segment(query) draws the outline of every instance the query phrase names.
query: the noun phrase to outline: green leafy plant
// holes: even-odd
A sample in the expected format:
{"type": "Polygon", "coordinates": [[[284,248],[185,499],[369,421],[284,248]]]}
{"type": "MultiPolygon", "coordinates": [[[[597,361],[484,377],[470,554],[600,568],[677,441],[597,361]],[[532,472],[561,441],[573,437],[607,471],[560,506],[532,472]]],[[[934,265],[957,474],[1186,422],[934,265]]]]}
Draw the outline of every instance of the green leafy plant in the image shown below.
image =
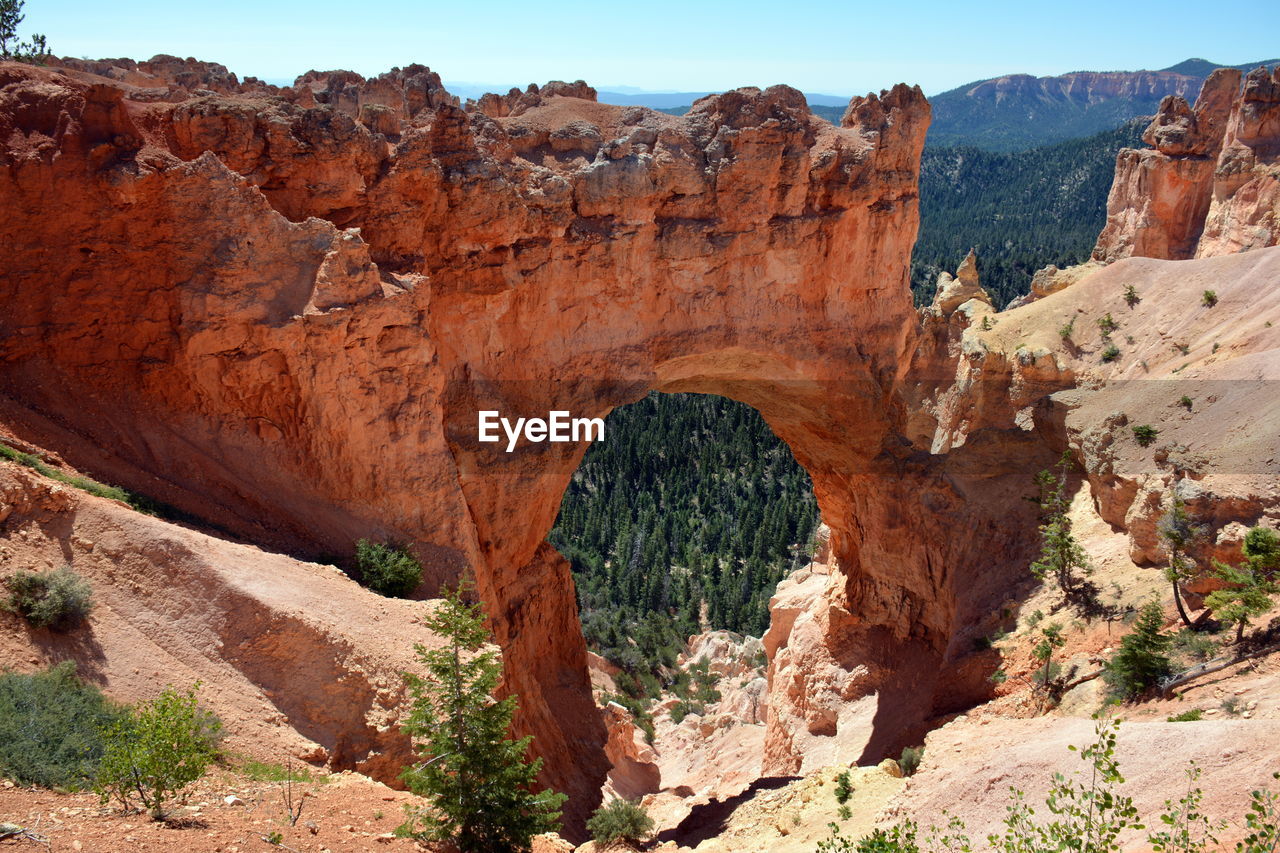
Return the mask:
{"type": "Polygon", "coordinates": [[[1159,430],[1149,425],[1144,424],[1132,426],[1132,431],[1136,442],[1142,447],[1147,447],[1154,443],[1159,434],[1159,430]]]}
{"type": "Polygon", "coordinates": [[[1216,833],[1226,827],[1225,822],[1213,822],[1200,810],[1204,792],[1194,785],[1201,775],[1201,769],[1193,763],[1186,769],[1187,789],[1177,803],[1166,799],[1164,811],[1159,817],[1163,828],[1149,834],[1147,839],[1155,853],[1203,853],[1217,846],[1216,833]]]}
{"type": "Polygon", "coordinates": [[[422,580],[422,566],[407,547],[373,542],[362,538],[356,545],[356,566],[360,583],[375,592],[388,597],[405,597],[414,591],[422,580]]]}
{"type": "MultiPolygon", "coordinates": [[[[1131,798],[1121,792],[1124,780],[1115,757],[1119,720],[1097,722],[1094,743],[1083,748],[1068,747],[1086,763],[1085,770],[1071,779],[1057,772],[1044,802],[1046,814],[1041,818],[1019,789],[1010,787],[1003,834],[988,834],[989,849],[1001,853],[1119,853],[1121,836],[1146,827],[1131,798]]],[[[973,849],[962,821],[944,811],[946,827],[931,826],[922,834],[917,823],[910,819],[876,830],[856,841],[842,835],[838,824],[829,823],[830,835],[818,844],[819,853],[970,853],[973,849]]],[[[1213,821],[1201,812],[1203,792],[1196,784],[1201,773],[1194,762],[1187,768],[1187,790],[1176,803],[1166,800],[1158,825],[1146,837],[1154,853],[1204,853],[1217,847],[1216,834],[1225,828],[1226,821],[1213,821]]],[[[1276,853],[1280,848],[1280,796],[1265,790],[1252,791],[1244,826],[1250,833],[1235,847],[1236,853],[1276,853]]]]}
{"type": "Polygon", "coordinates": [[[850,806],[846,804],[843,804],[838,807],[837,812],[838,815],[841,820],[849,820],[852,816],[852,810],[850,806]]]}
{"type": "Polygon", "coordinates": [[[77,679],[75,662],[65,661],[42,673],[22,674],[7,672],[0,674],[0,775],[22,785],[36,785],[48,788],[78,790],[92,786],[104,748],[101,731],[125,716],[125,711],[107,700],[96,688],[77,679]]]}
{"type": "MultiPolygon", "coordinates": [[[[1236,845],[1236,853],[1274,853],[1280,849],[1280,797],[1271,791],[1255,790],[1250,794],[1250,806],[1245,818],[1245,827],[1250,833],[1236,845]]],[[[1273,773],[1273,778],[1280,779],[1280,772],[1273,773]]]]}
{"type": "Polygon", "coordinates": [[[26,62],[37,62],[49,54],[46,37],[39,34],[32,34],[29,42],[18,41],[17,29],[24,19],[22,12],[24,5],[23,0],[0,0],[0,60],[12,60],[26,62]]]}
{"type": "Polygon", "coordinates": [[[1203,712],[1199,709],[1192,709],[1167,717],[1167,722],[1178,722],[1199,721],[1203,720],[1203,712]]]}
{"type": "Polygon", "coordinates": [[[564,795],[548,790],[533,791],[542,759],[525,760],[532,737],[510,739],[509,732],[517,701],[513,694],[497,701],[492,697],[503,675],[500,653],[491,643],[481,606],[463,601],[467,585],[444,590],[444,599],[423,624],[446,642],[438,649],[416,646],[418,659],[426,668],[426,678],[406,673],[405,678],[413,705],[402,729],[411,736],[422,760],[403,771],[401,777],[412,792],[427,799],[428,807],[409,807],[401,834],[425,840],[450,840],[464,853],[503,853],[528,849],[533,835],[558,829],[564,795]]]}
{"type": "Polygon", "coordinates": [[[837,775],[835,785],[834,794],[838,803],[844,805],[853,794],[853,788],[849,771],[845,770],[837,775]]]}
{"type": "Polygon", "coordinates": [[[914,775],[917,771],[924,757],[924,746],[917,747],[905,747],[902,751],[898,760],[899,767],[902,771],[904,777],[909,777],[914,775]]]}
{"type": "Polygon", "coordinates": [[[5,580],[9,595],[0,605],[4,609],[18,614],[34,627],[62,631],[70,629],[87,619],[93,608],[92,590],[89,584],[67,565],[56,570],[34,573],[20,570],[5,580]]]}
{"type": "Polygon", "coordinates": [[[1120,327],[1109,312],[1097,320],[1097,324],[1104,339],[1120,327]]]}
{"type": "Polygon", "coordinates": [[[1260,526],[1248,530],[1243,547],[1244,560],[1235,567],[1215,561],[1214,573],[1229,586],[1210,593],[1206,599],[1206,605],[1223,621],[1237,626],[1236,642],[1242,642],[1246,628],[1253,618],[1268,611],[1272,605],[1272,598],[1280,589],[1272,576],[1280,567],[1280,539],[1274,531],[1260,526]]]}
{"type": "Polygon", "coordinates": [[[1142,608],[1134,625],[1134,630],[1121,640],[1121,647],[1105,667],[1104,678],[1116,697],[1126,700],[1137,698],[1171,672],[1171,663],[1167,655],[1172,642],[1171,638],[1162,632],[1164,619],[1163,610],[1158,603],[1152,602],[1142,608]]]}
{"type": "Polygon", "coordinates": [[[1179,398],[1178,404],[1188,411],[1191,411],[1193,407],[1193,399],[1186,395],[1184,395],[1179,398]]]}
{"type": "Polygon", "coordinates": [[[1058,328],[1058,335],[1065,341],[1070,340],[1074,332],[1074,326],[1075,318],[1073,315],[1067,323],[1058,328]]]}
{"type": "Polygon", "coordinates": [[[1209,308],[1216,306],[1219,300],[1215,290],[1207,289],[1202,292],[1202,305],[1209,308]]]}
{"type": "Polygon", "coordinates": [[[105,748],[94,787],[104,805],[115,799],[126,811],[132,810],[135,797],[155,820],[165,819],[167,806],[176,800],[181,802],[189,785],[199,779],[216,757],[222,724],[212,713],[199,707],[196,697],[198,683],[182,692],[167,686],[157,698],[133,708],[131,714],[103,730],[105,748]]]}
{"type": "Polygon", "coordinates": [[[1142,301],[1133,284],[1129,284],[1125,286],[1123,298],[1129,308],[1134,307],[1142,301]]]}
{"type": "Polygon", "coordinates": [[[1143,828],[1131,798],[1118,792],[1118,787],[1124,781],[1114,756],[1119,721],[1098,721],[1095,742],[1081,750],[1073,746],[1087,766],[1084,781],[1070,780],[1057,772],[1045,802],[1052,819],[1046,823],[1034,820],[1035,812],[1025,800],[1023,792],[1011,787],[1010,801],[1004,823],[1006,828],[1003,836],[993,834],[987,838],[992,847],[1004,853],[1038,853],[1049,850],[1073,850],[1094,853],[1118,853],[1120,834],[1130,828],[1143,828]]]}
{"type": "Polygon", "coordinates": [[[1110,363],[1115,361],[1120,357],[1121,353],[1118,347],[1113,344],[1108,344],[1101,353],[1101,360],[1105,363],[1110,363]]]}
{"type": "Polygon", "coordinates": [[[587,828],[598,845],[608,846],[623,843],[634,845],[640,844],[648,838],[656,824],[639,802],[620,798],[614,798],[597,809],[587,823],[587,828]]]}
{"type": "Polygon", "coordinates": [[[279,783],[289,781],[305,783],[324,783],[325,777],[317,777],[309,767],[297,763],[287,758],[285,764],[279,764],[248,758],[240,758],[236,765],[237,771],[248,779],[260,782],[274,782],[279,783]]]}

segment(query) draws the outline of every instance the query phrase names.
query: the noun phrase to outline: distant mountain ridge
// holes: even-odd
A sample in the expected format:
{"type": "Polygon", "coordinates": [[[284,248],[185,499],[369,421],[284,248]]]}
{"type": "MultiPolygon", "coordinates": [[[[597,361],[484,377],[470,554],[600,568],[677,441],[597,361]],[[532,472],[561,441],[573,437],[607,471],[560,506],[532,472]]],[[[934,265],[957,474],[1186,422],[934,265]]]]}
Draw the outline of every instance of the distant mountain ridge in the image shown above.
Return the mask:
{"type": "Polygon", "coordinates": [[[990,151],[1011,152],[1091,135],[1120,125],[1139,116],[1154,114],[1163,96],[1179,95],[1193,102],[1207,76],[1216,68],[1230,67],[1248,71],[1260,65],[1280,65],[1280,58],[1224,67],[1196,57],[1158,71],[1080,71],[1049,77],[1014,74],[974,82],[929,98],[934,112],[927,142],[931,145],[971,145],[990,151]]]}

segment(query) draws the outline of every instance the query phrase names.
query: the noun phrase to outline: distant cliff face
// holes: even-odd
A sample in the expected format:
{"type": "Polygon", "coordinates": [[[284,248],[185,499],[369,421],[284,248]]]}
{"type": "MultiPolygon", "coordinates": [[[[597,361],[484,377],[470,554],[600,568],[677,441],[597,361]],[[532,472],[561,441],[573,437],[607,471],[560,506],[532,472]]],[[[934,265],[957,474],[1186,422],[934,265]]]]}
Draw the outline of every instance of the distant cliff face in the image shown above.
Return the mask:
{"type": "Polygon", "coordinates": [[[1137,117],[1153,115],[1164,97],[1193,98],[1215,66],[1206,62],[1191,61],[1160,71],[1106,72],[1083,71],[1048,77],[1014,74],[973,83],[931,98],[934,112],[929,138],[930,146],[964,144],[991,150],[1010,151],[1087,136],[1113,128],[1137,117]]]}
{"type": "Polygon", "coordinates": [[[1206,82],[1193,107],[1180,97],[1166,97],[1143,139],[1152,148],[1120,151],[1108,205],[1108,220],[1094,251],[1094,259],[1108,262],[1130,256],[1176,259],[1214,256],[1274,245],[1280,240],[1280,68],[1254,70],[1241,80],[1240,72],[1228,69],[1216,70],[1206,82]]]}

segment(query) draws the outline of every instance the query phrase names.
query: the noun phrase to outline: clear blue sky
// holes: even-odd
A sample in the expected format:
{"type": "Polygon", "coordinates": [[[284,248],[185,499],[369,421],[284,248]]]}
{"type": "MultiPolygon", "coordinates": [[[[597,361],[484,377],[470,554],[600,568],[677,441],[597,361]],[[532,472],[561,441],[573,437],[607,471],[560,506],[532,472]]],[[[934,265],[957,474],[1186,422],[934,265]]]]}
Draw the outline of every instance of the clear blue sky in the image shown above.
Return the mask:
{"type": "Polygon", "coordinates": [[[1155,3],[1085,0],[1074,2],[894,2],[860,3],[817,0],[778,2],[691,0],[531,2],[437,3],[421,0],[377,0],[361,3],[225,0],[203,3],[172,0],[27,0],[23,33],[45,32],[55,53],[74,56],[147,58],[161,52],[218,61],[243,76],[290,79],[308,69],[350,68],[367,75],[415,61],[429,65],[447,80],[509,85],[582,78],[601,89],[624,84],[655,90],[697,91],[786,82],[808,91],[845,95],[881,89],[899,81],[918,83],[931,95],[973,80],[1009,73],[1055,74],[1073,70],[1162,68],[1195,55],[1228,65],[1280,55],[1280,16],[1275,0],[1251,0],[1219,5],[1171,0],[1155,3]]]}

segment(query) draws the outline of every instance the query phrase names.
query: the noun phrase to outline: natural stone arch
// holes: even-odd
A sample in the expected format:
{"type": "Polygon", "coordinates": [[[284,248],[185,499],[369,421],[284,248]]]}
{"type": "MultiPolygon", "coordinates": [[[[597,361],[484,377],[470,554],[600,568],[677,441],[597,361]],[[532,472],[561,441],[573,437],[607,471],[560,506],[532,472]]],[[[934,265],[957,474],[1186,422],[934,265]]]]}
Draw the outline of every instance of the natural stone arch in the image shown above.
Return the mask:
{"type": "MultiPolygon", "coordinates": [[[[590,418],[653,390],[719,393],[756,407],[811,474],[842,571],[818,647],[844,701],[863,696],[871,718],[846,737],[864,757],[876,756],[949,701],[963,705],[985,673],[978,666],[947,676],[1006,589],[1004,572],[980,573],[991,553],[1016,557],[1030,525],[1002,523],[1027,510],[1012,483],[1026,481],[1022,453],[1042,453],[1032,433],[984,440],[981,416],[966,414],[974,433],[959,451],[933,456],[935,411],[920,404],[955,375],[944,328],[923,332],[906,283],[916,224],[916,178],[929,108],[917,88],[854,99],[840,129],[813,117],[795,89],[739,90],[703,100],[681,119],[552,93],[522,113],[495,118],[442,103],[405,125],[398,145],[320,107],[296,108],[248,95],[205,98],[194,107],[129,101],[120,87],[7,64],[0,79],[14,108],[0,113],[0,139],[27,139],[0,176],[3,317],[0,386],[11,415],[33,438],[102,474],[260,543],[315,555],[343,553],[359,535],[412,539],[438,584],[471,569],[507,656],[507,686],[521,695],[520,721],[547,760],[544,781],[575,796],[571,817],[582,819],[604,776],[603,727],[591,704],[568,567],[543,539],[584,446],[540,444],[508,454],[474,443],[478,407],[526,417],[561,408],[590,418]],[[262,158],[287,149],[287,163],[262,158]]],[[[799,685],[799,721],[825,731],[818,685],[799,685]]],[[[783,720],[770,732],[772,766],[790,768],[798,761],[783,720]]]]}

